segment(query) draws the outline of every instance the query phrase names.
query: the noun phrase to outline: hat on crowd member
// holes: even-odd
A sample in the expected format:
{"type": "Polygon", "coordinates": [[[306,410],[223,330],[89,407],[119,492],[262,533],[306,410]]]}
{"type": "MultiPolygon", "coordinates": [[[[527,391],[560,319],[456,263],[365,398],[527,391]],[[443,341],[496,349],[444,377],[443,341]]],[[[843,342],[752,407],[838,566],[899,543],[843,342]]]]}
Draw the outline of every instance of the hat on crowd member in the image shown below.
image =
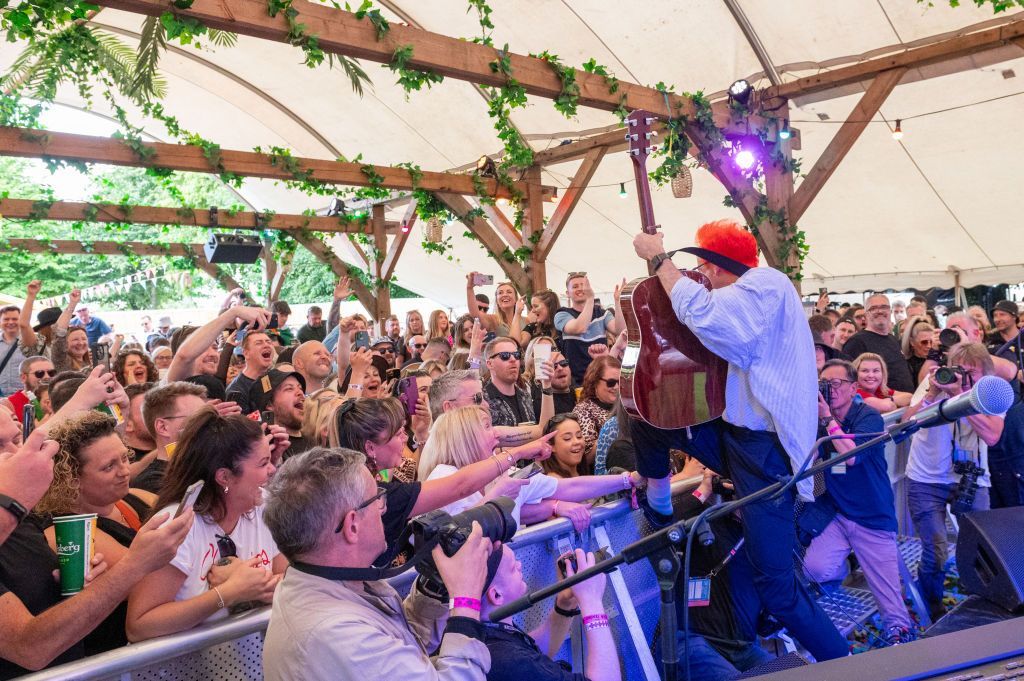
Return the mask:
{"type": "Polygon", "coordinates": [[[150,354],[151,359],[155,361],[158,356],[165,353],[169,355],[173,355],[171,348],[167,345],[162,345],[154,347],[150,354]]]}
{"type": "Polygon", "coordinates": [[[55,323],[62,313],[61,307],[50,307],[42,310],[38,313],[37,320],[37,324],[33,327],[33,331],[37,332],[44,328],[51,326],[55,323]]]}
{"type": "Polygon", "coordinates": [[[303,392],[305,392],[305,380],[299,372],[289,372],[272,369],[255,380],[249,391],[249,403],[252,411],[262,411],[272,402],[274,392],[284,381],[290,377],[296,378],[303,392]]]}
{"type": "Polygon", "coordinates": [[[161,316],[158,321],[158,327],[170,327],[172,324],[171,318],[168,316],[161,316]]]}
{"type": "Polygon", "coordinates": [[[182,379],[183,381],[199,385],[205,387],[207,392],[207,399],[214,400],[226,400],[226,387],[223,381],[215,375],[199,374],[182,379]]]}
{"type": "Polygon", "coordinates": [[[995,303],[995,304],[992,310],[993,314],[996,310],[1005,312],[1016,317],[1019,313],[1018,305],[1014,302],[1007,300],[1002,300],[995,303]]]}
{"type": "Polygon", "coordinates": [[[688,247],[677,250],[695,255],[737,276],[741,276],[748,270],[758,266],[758,253],[756,239],[751,233],[732,220],[720,220],[701,225],[695,236],[696,247],[688,247]]]}
{"type": "Polygon", "coordinates": [[[370,345],[370,349],[377,349],[377,345],[387,345],[389,349],[393,352],[395,351],[395,344],[393,340],[387,337],[379,337],[371,340],[370,345]]]}

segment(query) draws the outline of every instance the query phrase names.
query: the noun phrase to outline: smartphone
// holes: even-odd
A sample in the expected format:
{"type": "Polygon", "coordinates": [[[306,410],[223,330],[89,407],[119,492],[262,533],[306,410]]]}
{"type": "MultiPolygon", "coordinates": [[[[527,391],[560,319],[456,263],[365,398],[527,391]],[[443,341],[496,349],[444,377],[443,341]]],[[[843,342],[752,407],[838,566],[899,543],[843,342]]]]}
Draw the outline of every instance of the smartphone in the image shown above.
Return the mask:
{"type": "Polygon", "coordinates": [[[277,313],[272,313],[269,320],[266,329],[274,329],[278,328],[279,322],[277,313]]]}
{"type": "Polygon", "coordinates": [[[478,286],[493,285],[494,281],[494,276],[485,274],[475,273],[473,279],[473,285],[478,286]]]}
{"type": "Polygon", "coordinates": [[[530,478],[542,472],[542,467],[535,462],[532,462],[524,467],[520,468],[510,475],[512,478],[521,480],[530,478]]]}
{"type": "Polygon", "coordinates": [[[818,289],[819,293],[819,297],[823,296],[827,294],[827,288],[825,287],[821,287],[818,289]]]}
{"type": "Polygon", "coordinates": [[[188,487],[185,492],[174,514],[174,518],[178,517],[188,508],[193,507],[204,485],[204,480],[199,480],[188,487]]]}
{"type": "Polygon", "coordinates": [[[275,415],[273,411],[265,410],[260,412],[260,418],[262,423],[269,425],[273,425],[276,423],[275,419],[275,415]]]}
{"type": "Polygon", "coordinates": [[[357,350],[361,348],[369,348],[369,335],[367,331],[357,331],[354,335],[354,344],[353,349],[357,350]]]}
{"type": "Polygon", "coordinates": [[[415,415],[419,395],[417,377],[413,376],[408,376],[401,379],[399,383],[399,400],[405,405],[406,413],[410,416],[415,415]]]}
{"type": "Polygon", "coordinates": [[[31,402],[23,406],[22,428],[23,442],[25,442],[35,427],[35,410],[34,406],[31,402]]]}
{"type": "Polygon", "coordinates": [[[550,380],[550,376],[542,376],[543,372],[543,364],[550,359],[552,351],[552,346],[547,343],[536,343],[533,349],[534,369],[535,376],[539,379],[543,378],[550,380]]]}
{"type": "Polygon", "coordinates": [[[108,347],[106,344],[97,343],[89,347],[90,349],[93,366],[104,365],[109,371],[110,365],[108,347]]]}
{"type": "Polygon", "coordinates": [[[401,378],[401,368],[391,368],[386,370],[385,375],[385,380],[388,381],[393,380],[397,380],[401,378]]]}

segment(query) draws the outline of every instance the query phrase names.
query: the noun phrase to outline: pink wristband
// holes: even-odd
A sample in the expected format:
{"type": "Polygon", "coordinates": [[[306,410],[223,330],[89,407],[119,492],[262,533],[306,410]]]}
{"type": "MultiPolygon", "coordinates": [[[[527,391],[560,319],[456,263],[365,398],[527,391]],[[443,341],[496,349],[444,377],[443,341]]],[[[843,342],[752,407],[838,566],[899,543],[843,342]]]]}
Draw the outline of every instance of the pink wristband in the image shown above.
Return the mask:
{"type": "Polygon", "coordinates": [[[449,603],[449,609],[464,608],[471,609],[480,612],[481,608],[481,602],[479,599],[467,597],[453,597],[449,603]]]}
{"type": "Polygon", "coordinates": [[[700,501],[703,501],[703,495],[700,491],[699,489],[694,489],[692,493],[692,495],[700,501]]]}
{"type": "Polygon", "coordinates": [[[584,627],[589,631],[604,627],[609,627],[609,617],[605,614],[595,614],[584,616],[582,619],[584,627]]]}
{"type": "Polygon", "coordinates": [[[841,432],[841,428],[837,425],[832,428],[828,429],[827,431],[829,435],[833,435],[838,432],[841,432]]]}

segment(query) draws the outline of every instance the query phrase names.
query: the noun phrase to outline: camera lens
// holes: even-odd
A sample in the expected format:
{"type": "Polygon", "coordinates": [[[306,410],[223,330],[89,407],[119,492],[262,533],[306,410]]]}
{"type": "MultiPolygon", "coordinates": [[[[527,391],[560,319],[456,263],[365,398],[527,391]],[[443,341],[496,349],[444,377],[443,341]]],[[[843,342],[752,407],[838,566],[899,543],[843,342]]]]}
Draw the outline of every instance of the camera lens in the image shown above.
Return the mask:
{"type": "Polygon", "coordinates": [[[950,385],[957,381],[957,374],[951,367],[941,367],[934,373],[934,382],[940,385],[950,385]]]}
{"type": "Polygon", "coordinates": [[[469,536],[474,521],[480,525],[483,535],[493,541],[507,542],[512,539],[517,529],[517,523],[511,515],[515,504],[514,499],[507,497],[502,497],[470,509],[451,518],[452,530],[442,533],[442,545],[448,555],[453,555],[463,544],[469,536]]]}
{"type": "Polygon", "coordinates": [[[948,328],[940,331],[939,338],[940,343],[944,348],[948,349],[961,342],[961,338],[958,332],[952,328],[948,328]]]}

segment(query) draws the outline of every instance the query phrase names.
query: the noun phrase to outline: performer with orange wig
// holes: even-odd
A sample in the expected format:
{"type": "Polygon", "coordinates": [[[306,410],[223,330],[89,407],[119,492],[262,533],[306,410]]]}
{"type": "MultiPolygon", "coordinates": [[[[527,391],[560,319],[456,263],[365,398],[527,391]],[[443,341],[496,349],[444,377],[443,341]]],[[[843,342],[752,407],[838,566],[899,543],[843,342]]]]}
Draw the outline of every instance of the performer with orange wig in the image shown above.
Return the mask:
{"type": "MultiPolygon", "coordinates": [[[[631,425],[639,472],[649,479],[647,515],[654,525],[671,523],[668,450],[678,447],[732,480],[739,496],[747,496],[798,470],[812,453],[817,431],[818,394],[814,346],[800,299],[790,280],[778,270],[759,266],[755,236],[734,222],[725,220],[704,224],[696,233],[696,246],[680,250],[698,256],[697,268],[709,279],[712,289],[681,275],[665,253],[662,233],[640,233],[634,240],[635,253],[649,262],[671,300],[675,314],[707,348],[728,362],[725,408],[722,418],[686,430],[659,430],[637,419],[631,425]]],[[[744,549],[753,568],[755,586],[763,604],[818,661],[848,655],[847,643],[795,575],[792,550],[796,545],[793,491],[782,497],[743,507],[744,549]]],[[[813,501],[813,483],[809,478],[797,484],[800,496],[813,501]]]]}

